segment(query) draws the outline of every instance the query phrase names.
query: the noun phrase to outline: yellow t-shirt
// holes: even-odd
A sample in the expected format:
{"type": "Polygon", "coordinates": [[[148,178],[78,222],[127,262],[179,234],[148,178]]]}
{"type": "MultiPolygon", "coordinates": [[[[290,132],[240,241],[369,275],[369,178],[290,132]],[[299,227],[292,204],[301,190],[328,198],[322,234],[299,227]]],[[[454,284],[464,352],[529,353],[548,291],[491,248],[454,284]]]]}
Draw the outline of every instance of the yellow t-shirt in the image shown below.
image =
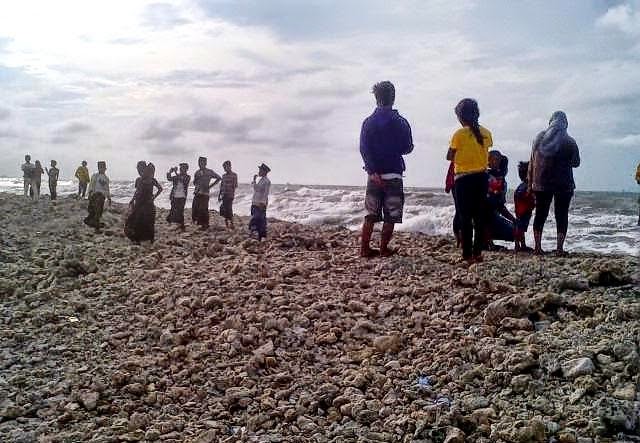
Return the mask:
{"type": "Polygon", "coordinates": [[[454,164],[454,170],[455,174],[479,172],[485,171],[488,166],[488,149],[493,145],[492,138],[490,131],[480,125],[480,131],[483,137],[483,142],[482,147],[477,141],[471,129],[467,127],[463,127],[456,131],[452,137],[450,144],[450,148],[455,151],[454,164]]]}

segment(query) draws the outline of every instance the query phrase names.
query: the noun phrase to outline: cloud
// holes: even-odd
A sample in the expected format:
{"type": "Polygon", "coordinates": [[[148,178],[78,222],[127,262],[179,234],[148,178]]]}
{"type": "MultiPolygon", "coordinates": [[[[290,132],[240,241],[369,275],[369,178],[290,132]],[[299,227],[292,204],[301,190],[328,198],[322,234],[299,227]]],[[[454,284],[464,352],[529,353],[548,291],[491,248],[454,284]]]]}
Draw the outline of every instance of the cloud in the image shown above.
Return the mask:
{"type": "Polygon", "coordinates": [[[640,9],[636,8],[636,6],[628,3],[624,3],[608,9],[606,13],[597,19],[597,25],[603,28],[616,30],[625,34],[633,36],[640,35],[640,9]]]}
{"type": "Polygon", "coordinates": [[[8,109],[0,107],[0,121],[8,119],[11,115],[11,111],[8,109]]]}
{"type": "Polygon", "coordinates": [[[157,30],[168,30],[177,26],[189,23],[189,20],[183,17],[179,9],[173,5],[168,3],[154,3],[147,5],[142,15],[143,19],[143,24],[157,30]]]}
{"type": "Polygon", "coordinates": [[[94,131],[94,129],[91,125],[81,122],[75,121],[64,124],[54,131],[53,135],[50,139],[51,143],[58,144],[68,144],[75,141],[84,134],[89,133],[94,131]]]}
{"type": "Polygon", "coordinates": [[[87,93],[61,89],[53,89],[45,94],[40,94],[33,98],[22,102],[21,105],[26,108],[33,108],[44,109],[77,106],[88,97],[87,93]]]}
{"type": "Polygon", "coordinates": [[[640,149],[640,134],[628,134],[621,137],[614,138],[610,138],[605,140],[609,145],[618,147],[629,148],[633,148],[640,149]]]}

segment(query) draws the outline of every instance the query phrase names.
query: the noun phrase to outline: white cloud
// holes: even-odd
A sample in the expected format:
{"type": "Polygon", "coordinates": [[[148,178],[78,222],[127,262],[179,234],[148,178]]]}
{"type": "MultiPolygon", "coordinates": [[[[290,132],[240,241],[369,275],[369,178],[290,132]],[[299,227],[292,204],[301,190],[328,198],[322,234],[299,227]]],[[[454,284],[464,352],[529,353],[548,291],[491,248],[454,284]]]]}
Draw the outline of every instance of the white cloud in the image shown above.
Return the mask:
{"type": "Polygon", "coordinates": [[[603,28],[613,29],[633,36],[640,35],[640,10],[635,2],[631,3],[624,3],[611,8],[597,20],[597,25],[603,28]]]}

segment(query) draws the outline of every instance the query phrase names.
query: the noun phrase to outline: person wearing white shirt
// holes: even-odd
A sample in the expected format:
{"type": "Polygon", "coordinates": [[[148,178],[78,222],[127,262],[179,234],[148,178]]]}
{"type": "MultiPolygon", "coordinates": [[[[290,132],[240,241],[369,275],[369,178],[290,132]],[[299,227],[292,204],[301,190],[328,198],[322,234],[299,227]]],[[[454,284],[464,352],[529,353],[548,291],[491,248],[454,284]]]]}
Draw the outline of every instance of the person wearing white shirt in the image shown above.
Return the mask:
{"type": "Polygon", "coordinates": [[[110,180],[106,174],[106,162],[102,161],[97,162],[98,172],[92,175],[88,188],[89,197],[88,210],[88,216],[84,219],[84,223],[95,228],[96,232],[100,232],[100,229],[103,225],[100,220],[104,209],[104,204],[106,199],[111,205],[111,197],[109,185],[110,180]]]}
{"type": "Polygon", "coordinates": [[[271,183],[267,176],[270,171],[269,167],[263,163],[259,167],[259,171],[257,175],[254,175],[252,185],[254,193],[253,194],[251,209],[251,219],[249,223],[249,230],[256,233],[259,241],[267,236],[267,226],[266,211],[268,204],[268,197],[271,183]],[[257,180],[258,176],[261,179],[257,180]]]}

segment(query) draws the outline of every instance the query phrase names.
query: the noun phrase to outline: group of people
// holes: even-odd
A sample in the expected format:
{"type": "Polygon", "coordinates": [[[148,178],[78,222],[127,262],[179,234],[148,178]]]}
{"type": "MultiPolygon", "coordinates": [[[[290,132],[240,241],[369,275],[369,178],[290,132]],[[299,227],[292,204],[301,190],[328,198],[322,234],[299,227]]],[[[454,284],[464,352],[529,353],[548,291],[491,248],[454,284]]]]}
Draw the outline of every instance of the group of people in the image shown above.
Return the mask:
{"type": "MultiPolygon", "coordinates": [[[[497,248],[492,240],[514,241],[516,251],[531,251],[524,239],[535,207],[533,253],[542,254],[542,233],[552,201],[554,205],[557,232],[556,254],[563,254],[568,222],[568,211],[575,187],[572,170],[580,165],[579,149],[575,141],[567,132],[568,122],[565,113],[561,111],[553,112],[547,129],[539,133],[534,140],[530,160],[518,163],[518,171],[521,182],[514,193],[515,217],[506,207],[508,159],[499,150],[492,150],[493,140],[491,132],[479,123],[479,107],[476,100],[467,97],[458,103],[454,111],[461,126],[452,136],[446,156],[450,163],[445,190],[453,194],[456,212],[453,222],[454,233],[462,250],[462,259],[468,263],[481,262],[483,250],[497,248]]],[[[395,88],[391,82],[384,81],[374,85],[372,90],[377,105],[373,113],[363,121],[360,138],[360,151],[368,177],[365,200],[366,213],[362,229],[360,253],[361,257],[388,256],[396,252],[388,247],[396,224],[402,222],[404,196],[402,179],[405,168],[403,157],[413,150],[410,124],[393,107],[395,99],[395,88]],[[370,245],[374,224],[383,221],[379,249],[373,249],[370,245]]]]}
{"type": "MultiPolygon", "coordinates": [[[[198,161],[199,169],[195,172],[193,181],[194,189],[192,208],[192,221],[203,230],[208,229],[210,220],[209,208],[210,190],[220,182],[218,197],[220,204],[220,215],[224,218],[227,228],[233,228],[233,203],[238,182],[237,174],[232,171],[231,161],[223,162],[224,173],[222,177],[207,167],[207,158],[201,156],[198,161]]],[[[144,161],[139,161],[136,168],[139,176],[135,182],[135,190],[128,207],[124,225],[124,233],[132,242],[155,241],[155,228],[156,210],[154,202],[163,190],[162,185],[155,179],[155,165],[144,161]]],[[[105,203],[111,204],[110,179],[106,174],[106,162],[100,160],[97,164],[98,171],[89,179],[88,186],[81,180],[89,174],[84,160],[76,173],[80,183],[79,198],[84,197],[84,192],[88,187],[88,215],[83,221],[98,232],[104,225],[101,221],[105,203]]],[[[267,236],[267,223],[266,214],[270,184],[268,176],[270,168],[263,162],[258,168],[258,173],[254,176],[252,184],[254,192],[252,202],[249,228],[260,241],[267,236]]],[[[167,217],[167,222],[177,224],[180,230],[185,231],[184,211],[191,177],[188,173],[188,163],[182,163],[177,167],[172,167],[166,174],[167,179],[172,185],[170,196],[171,208],[167,217]]]]}
{"type": "Polygon", "coordinates": [[[24,196],[32,199],[35,201],[39,200],[41,188],[42,175],[46,173],[48,177],[51,200],[57,200],[57,185],[59,174],[59,170],[56,166],[57,164],[56,160],[51,160],[50,164],[50,168],[45,167],[44,170],[41,163],[38,159],[33,163],[31,163],[31,155],[25,155],[25,162],[22,164],[21,169],[23,173],[24,189],[24,196]]]}

